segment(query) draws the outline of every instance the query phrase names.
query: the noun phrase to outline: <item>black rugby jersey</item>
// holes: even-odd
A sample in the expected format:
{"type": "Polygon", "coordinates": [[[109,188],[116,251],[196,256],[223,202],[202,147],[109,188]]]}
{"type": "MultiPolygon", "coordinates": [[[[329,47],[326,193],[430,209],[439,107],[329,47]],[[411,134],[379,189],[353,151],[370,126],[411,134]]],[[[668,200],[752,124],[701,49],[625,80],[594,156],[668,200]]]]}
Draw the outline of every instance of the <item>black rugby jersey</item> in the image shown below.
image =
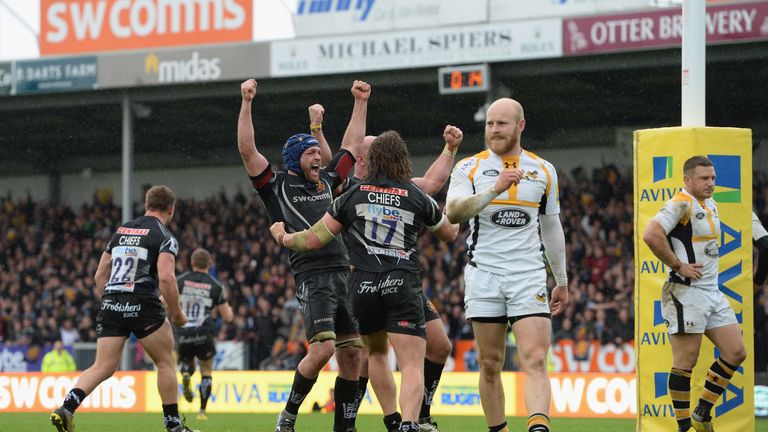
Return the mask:
{"type": "Polygon", "coordinates": [[[157,265],[159,254],[165,252],[176,256],[179,248],[177,240],[161,222],[155,216],[141,216],[122,225],[118,228],[108,244],[105,251],[111,255],[111,270],[105,289],[105,294],[124,292],[130,292],[139,296],[150,297],[159,297],[159,291],[157,265]]]}
{"type": "Polygon", "coordinates": [[[185,273],[178,277],[178,282],[180,297],[180,304],[188,319],[188,323],[183,328],[197,328],[202,327],[213,328],[213,322],[210,316],[211,309],[226,302],[224,295],[224,289],[221,283],[216,279],[206,273],[193,271],[185,273]]]}
{"type": "Polygon", "coordinates": [[[344,225],[349,246],[351,263],[356,269],[372,272],[384,272],[396,269],[419,272],[419,261],[417,251],[417,240],[422,227],[435,227],[441,222],[443,215],[435,201],[412,183],[403,184],[384,179],[367,179],[356,185],[333,202],[329,212],[332,217],[344,225]]]}
{"type": "MultiPolygon", "coordinates": [[[[354,165],[354,158],[348,150],[338,151],[326,168],[320,169],[320,183],[309,182],[302,177],[284,172],[274,172],[270,164],[259,176],[251,177],[252,183],[265,205],[272,223],[280,221],[285,223],[287,233],[296,232],[309,228],[321,219],[333,201],[332,191],[345,181],[354,165]]],[[[337,237],[324,247],[318,250],[303,252],[290,251],[290,264],[295,276],[308,272],[321,272],[343,268],[348,270],[349,260],[347,250],[341,238],[337,237]]]]}

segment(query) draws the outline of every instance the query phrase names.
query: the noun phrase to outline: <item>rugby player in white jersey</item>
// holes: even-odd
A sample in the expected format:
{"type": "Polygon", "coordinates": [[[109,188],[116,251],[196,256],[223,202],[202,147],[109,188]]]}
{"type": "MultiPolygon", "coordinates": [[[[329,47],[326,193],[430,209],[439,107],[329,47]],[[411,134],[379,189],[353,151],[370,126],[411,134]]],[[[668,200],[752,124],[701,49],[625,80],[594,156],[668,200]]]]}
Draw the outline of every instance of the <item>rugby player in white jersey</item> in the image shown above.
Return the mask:
{"type": "Polygon", "coordinates": [[[646,227],[642,237],[657,258],[671,269],[668,280],[662,288],[662,313],[669,330],[673,361],[668,386],[679,431],[713,432],[711,409],[728,384],[733,374],[747,356],[741,332],[734,312],[724,295],[718,290],[718,270],[720,227],[717,205],[712,197],[715,185],[715,170],[712,161],[703,156],[694,156],[684,163],[684,189],[667,202],[646,227]],[[708,370],[702,395],[694,412],[690,412],[690,385],[692,371],[697,362],[703,335],[710,339],[720,351],[720,356],[708,370]]]}
{"type": "Polygon", "coordinates": [[[502,98],[491,104],[486,113],[485,138],[488,150],[459,162],[453,171],[447,197],[446,214],[452,223],[469,222],[471,233],[467,240],[469,248],[469,263],[464,270],[466,317],[471,320],[477,344],[480,367],[479,387],[482,406],[490,432],[508,431],[504,409],[505,404],[501,375],[504,360],[507,323],[511,323],[525,376],[525,402],[529,417],[528,432],[549,432],[549,408],[551,388],[546,366],[551,337],[551,314],[561,313],[568,303],[567,280],[564,236],[559,216],[557,176],[554,167],[548,162],[521,147],[521,135],[525,127],[523,107],[514,99],[502,98]],[[542,241],[556,283],[548,303],[547,276],[541,250],[542,241]]]}

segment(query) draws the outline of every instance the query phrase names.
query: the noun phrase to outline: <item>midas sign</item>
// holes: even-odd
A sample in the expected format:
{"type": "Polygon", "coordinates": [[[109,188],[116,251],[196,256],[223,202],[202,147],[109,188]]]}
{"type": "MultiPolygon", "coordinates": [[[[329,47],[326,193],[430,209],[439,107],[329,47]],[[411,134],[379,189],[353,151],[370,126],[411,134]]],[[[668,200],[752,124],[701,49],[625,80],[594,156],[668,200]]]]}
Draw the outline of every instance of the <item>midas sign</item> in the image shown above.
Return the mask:
{"type": "MultiPolygon", "coordinates": [[[[59,374],[29,373],[11,373],[0,375],[0,412],[5,411],[45,412],[53,410],[61,405],[68,391],[73,388],[79,373],[59,374]]],[[[118,372],[112,377],[102,383],[84,400],[80,411],[124,411],[145,412],[145,376],[143,372],[118,372]]]]}
{"type": "Polygon", "coordinates": [[[41,0],[41,22],[40,49],[41,55],[64,54],[187,45],[210,44],[252,40],[252,0],[41,0]]]}

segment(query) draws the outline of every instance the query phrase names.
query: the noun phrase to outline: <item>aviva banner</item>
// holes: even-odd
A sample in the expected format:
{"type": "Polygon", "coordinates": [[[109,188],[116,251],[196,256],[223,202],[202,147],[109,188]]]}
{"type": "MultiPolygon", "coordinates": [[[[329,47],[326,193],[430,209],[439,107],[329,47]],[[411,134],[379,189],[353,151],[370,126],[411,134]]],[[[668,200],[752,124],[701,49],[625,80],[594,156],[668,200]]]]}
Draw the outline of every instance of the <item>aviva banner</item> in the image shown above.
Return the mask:
{"type": "MultiPolygon", "coordinates": [[[[752,142],[750,130],[731,128],[687,128],[678,127],[635,131],[634,136],[635,283],[636,333],[635,337],[636,355],[638,431],[677,430],[667,384],[672,358],[667,328],[662,316],[661,288],[670,270],[654,256],[642,239],[642,233],[649,221],[667,201],[683,188],[683,163],[693,155],[705,155],[713,161],[716,173],[716,185],[714,198],[718,205],[722,234],[719,240],[719,290],[728,298],[742,329],[747,351],[747,359],[738,370],[713,410],[715,429],[719,432],[737,432],[754,430],[754,408],[753,325],[751,214],[752,200],[752,142]]],[[[706,372],[718,354],[717,349],[705,337],[693,375],[691,397],[691,411],[695,407],[702,391],[706,372]]]]}

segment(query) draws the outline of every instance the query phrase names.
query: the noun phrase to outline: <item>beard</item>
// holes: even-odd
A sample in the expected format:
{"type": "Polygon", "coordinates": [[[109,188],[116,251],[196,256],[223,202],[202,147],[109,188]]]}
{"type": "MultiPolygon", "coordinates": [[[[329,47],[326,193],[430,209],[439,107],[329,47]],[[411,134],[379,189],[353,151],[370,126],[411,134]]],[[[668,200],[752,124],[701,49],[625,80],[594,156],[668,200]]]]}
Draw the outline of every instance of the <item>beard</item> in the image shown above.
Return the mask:
{"type": "Polygon", "coordinates": [[[491,137],[487,136],[485,138],[487,148],[493,152],[497,154],[502,155],[508,153],[518,145],[520,139],[515,135],[511,135],[513,136],[505,137],[501,136],[496,139],[492,139],[491,137]]]}

